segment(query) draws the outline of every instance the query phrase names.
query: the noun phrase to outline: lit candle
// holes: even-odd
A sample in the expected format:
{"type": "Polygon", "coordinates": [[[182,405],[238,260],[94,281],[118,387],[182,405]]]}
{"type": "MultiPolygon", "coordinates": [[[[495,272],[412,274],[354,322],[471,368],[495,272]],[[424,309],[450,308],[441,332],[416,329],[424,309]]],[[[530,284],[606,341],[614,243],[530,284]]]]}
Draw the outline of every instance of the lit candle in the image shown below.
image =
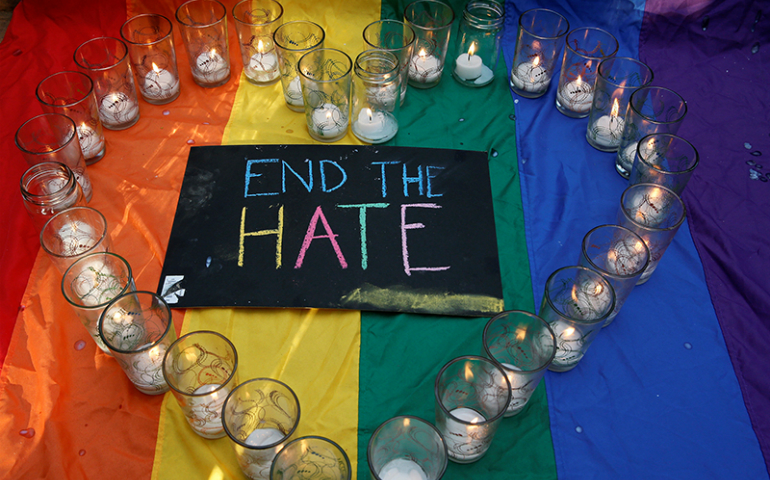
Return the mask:
{"type": "Polygon", "coordinates": [[[413,56],[409,65],[409,78],[414,81],[421,83],[431,83],[439,78],[442,72],[442,66],[439,58],[433,55],[428,55],[425,49],[421,49],[418,54],[413,56]]]}
{"type": "Polygon", "coordinates": [[[352,127],[353,133],[362,140],[374,143],[380,143],[389,140],[394,137],[397,131],[397,124],[395,118],[388,113],[379,112],[374,112],[369,108],[363,108],[359,113],[358,118],[353,122],[352,127]]]}
{"type": "Polygon", "coordinates": [[[483,66],[483,62],[480,56],[474,54],[476,47],[476,43],[471,43],[467,55],[463,53],[457,57],[455,65],[455,74],[462,80],[470,81],[478,79],[482,74],[483,66]]]}
{"type": "Polygon", "coordinates": [[[505,416],[510,416],[522,410],[525,406],[534,389],[537,385],[533,385],[533,380],[524,375],[518,375],[513,372],[522,372],[522,369],[514,365],[506,363],[501,364],[506,370],[506,375],[510,383],[512,396],[505,416]]]}
{"type": "Polygon", "coordinates": [[[134,120],[139,114],[139,107],[136,101],[123,92],[115,92],[105,95],[100,99],[99,114],[104,126],[119,127],[134,120]]]}
{"type": "Polygon", "coordinates": [[[84,253],[93,247],[98,236],[90,225],[84,222],[74,221],[61,227],[58,232],[58,236],[61,243],[61,256],[73,257],[84,253]]]}
{"type": "Polygon", "coordinates": [[[619,118],[619,105],[617,97],[613,103],[609,116],[603,115],[597,119],[591,128],[592,137],[597,144],[607,147],[618,147],[620,143],[625,124],[623,118],[619,118]]]}
{"type": "Polygon", "coordinates": [[[379,472],[378,475],[381,480],[427,480],[427,476],[419,464],[407,458],[396,458],[385,464],[379,472]]]}
{"type": "Polygon", "coordinates": [[[284,92],[284,96],[287,103],[288,104],[296,106],[303,106],[304,104],[301,87],[300,78],[297,76],[293,78],[284,92]]]}
{"type": "Polygon", "coordinates": [[[568,323],[556,320],[558,321],[549,324],[554,333],[556,340],[557,349],[554,358],[552,362],[555,366],[564,368],[574,366],[582,359],[585,354],[584,347],[584,339],[581,333],[573,326],[568,323]]]}
{"type": "Polygon", "coordinates": [[[271,82],[275,80],[279,77],[280,73],[278,66],[278,59],[274,52],[265,52],[265,47],[262,40],[258,40],[257,51],[250,57],[249,64],[246,66],[245,73],[248,77],[256,82],[263,83],[271,82]]]}
{"type": "Polygon", "coordinates": [[[199,81],[207,84],[220,82],[229,76],[230,72],[229,63],[215,50],[208,50],[200,54],[196,59],[195,66],[192,70],[193,76],[199,81]]]}
{"type": "Polygon", "coordinates": [[[180,86],[179,81],[171,71],[159,68],[153,61],[152,66],[152,70],[148,72],[145,76],[142,92],[148,98],[156,100],[160,100],[167,99],[175,95],[179,92],[180,86]]]}
{"type": "Polygon", "coordinates": [[[541,64],[540,56],[535,56],[532,62],[524,62],[518,65],[513,71],[511,77],[511,81],[517,89],[529,92],[540,92],[546,90],[550,82],[550,77],[547,71],[541,64]]]}
{"type": "Polygon", "coordinates": [[[557,94],[558,101],[564,108],[577,113],[585,113],[589,111],[591,107],[593,98],[593,87],[582,80],[581,76],[578,76],[576,80],[564,84],[557,94]]]}
{"type": "Polygon", "coordinates": [[[642,242],[633,238],[625,238],[617,241],[609,251],[607,255],[607,260],[605,266],[605,270],[611,274],[625,276],[631,275],[639,272],[645,258],[645,254],[642,242]]]}
{"type": "Polygon", "coordinates": [[[658,227],[667,216],[668,211],[663,202],[664,198],[663,191],[659,188],[651,188],[648,190],[642,191],[636,194],[632,199],[630,204],[634,210],[634,220],[638,223],[647,226],[654,227],[658,227]]]}
{"type": "Polygon", "coordinates": [[[77,128],[78,139],[85,158],[86,159],[92,158],[99,155],[104,148],[105,142],[103,136],[98,135],[96,130],[82,122],[77,128]]]}
{"type": "Polygon", "coordinates": [[[456,459],[463,461],[472,461],[482,456],[486,449],[484,435],[480,435],[484,427],[473,425],[487,421],[485,417],[477,411],[466,407],[462,407],[450,411],[450,416],[446,421],[446,427],[447,431],[444,436],[447,446],[449,455],[456,459]],[[468,423],[458,422],[451,417],[453,417],[468,423]]]}
{"type": "MultiPolygon", "coordinates": [[[[263,449],[243,449],[241,454],[239,454],[238,459],[241,468],[248,478],[255,479],[269,478],[270,469],[274,458],[277,453],[283,446],[279,444],[271,448],[263,449]]],[[[253,430],[244,441],[247,445],[254,447],[261,447],[276,444],[285,438],[285,435],[279,430],[272,428],[260,428],[253,430]]]]}
{"type": "Polygon", "coordinates": [[[603,284],[593,280],[586,280],[573,285],[571,293],[572,301],[566,305],[566,314],[575,319],[590,320],[594,320],[606,314],[613,299],[613,292],[603,284]]]}
{"type": "Polygon", "coordinates": [[[192,428],[200,435],[205,438],[221,438],[224,434],[224,428],[221,417],[222,409],[224,403],[229,392],[228,388],[220,388],[221,384],[206,384],[196,389],[193,394],[202,396],[191,397],[189,401],[190,413],[187,418],[192,428]]]}
{"type": "Polygon", "coordinates": [[[348,121],[341,110],[336,105],[329,103],[326,103],[313,110],[311,116],[312,128],[319,136],[333,138],[338,137],[346,131],[348,121]]]}
{"type": "MultiPolygon", "coordinates": [[[[163,361],[167,346],[163,344],[159,344],[147,350],[131,355],[129,368],[124,370],[131,381],[137,388],[144,393],[155,393],[169,389],[162,372],[163,361]]],[[[148,345],[145,345],[137,349],[145,348],[148,345]]]]}

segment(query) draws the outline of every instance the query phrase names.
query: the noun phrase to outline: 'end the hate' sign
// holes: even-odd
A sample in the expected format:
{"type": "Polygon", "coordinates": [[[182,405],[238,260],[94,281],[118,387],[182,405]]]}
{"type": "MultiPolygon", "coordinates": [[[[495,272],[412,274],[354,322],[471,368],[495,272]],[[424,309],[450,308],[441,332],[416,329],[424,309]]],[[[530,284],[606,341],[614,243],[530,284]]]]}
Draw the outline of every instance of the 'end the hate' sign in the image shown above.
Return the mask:
{"type": "Polygon", "coordinates": [[[371,146],[253,145],[191,147],[158,291],[172,307],[273,307],[332,308],[472,316],[488,316],[504,309],[487,156],[485,152],[419,148],[371,146]]]}

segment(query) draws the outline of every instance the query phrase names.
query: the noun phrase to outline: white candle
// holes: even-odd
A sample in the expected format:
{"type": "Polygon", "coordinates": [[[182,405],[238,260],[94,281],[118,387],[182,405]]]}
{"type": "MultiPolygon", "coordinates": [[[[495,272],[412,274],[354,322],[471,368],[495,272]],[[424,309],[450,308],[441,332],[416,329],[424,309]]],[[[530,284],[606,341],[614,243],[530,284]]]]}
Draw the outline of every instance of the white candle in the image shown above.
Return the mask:
{"type": "Polygon", "coordinates": [[[301,87],[300,78],[297,76],[293,78],[284,92],[284,96],[287,103],[291,105],[298,106],[303,106],[304,104],[301,87]]]}
{"type": "Polygon", "coordinates": [[[557,366],[562,367],[568,367],[577,364],[583,357],[585,353],[583,349],[584,342],[581,332],[568,323],[556,320],[558,321],[549,324],[554,333],[556,340],[557,350],[552,363],[557,366]]]}
{"type": "Polygon", "coordinates": [[[375,112],[368,108],[363,108],[359,113],[358,118],[353,122],[352,127],[353,133],[362,140],[374,143],[380,143],[389,140],[394,137],[397,132],[397,123],[395,119],[391,114],[377,111],[375,112]]]}
{"type": "Polygon", "coordinates": [[[572,300],[568,305],[565,313],[572,318],[586,320],[595,320],[599,317],[607,313],[608,309],[613,299],[613,293],[605,284],[598,281],[590,280],[585,280],[573,285],[571,294],[572,300]]]}
{"type": "MultiPolygon", "coordinates": [[[[280,444],[271,448],[265,449],[241,449],[238,459],[240,465],[244,473],[251,479],[265,479],[269,478],[270,469],[275,456],[282,447],[280,444]]],[[[284,434],[278,430],[273,428],[258,428],[249,434],[249,436],[243,441],[248,445],[254,447],[261,447],[278,443],[285,438],[284,434]]]]}
{"type": "MultiPolygon", "coordinates": [[[[147,350],[131,355],[129,368],[126,374],[135,386],[141,391],[148,393],[154,393],[167,390],[168,386],[162,373],[162,368],[166,347],[164,344],[159,344],[147,350]]],[[[146,344],[138,349],[146,348],[146,344]]]]}
{"type": "Polygon", "coordinates": [[[413,56],[409,65],[409,77],[414,81],[421,83],[431,83],[439,78],[442,72],[442,66],[439,58],[433,55],[430,55],[422,48],[419,53],[413,56]]]}
{"type": "Polygon", "coordinates": [[[107,126],[118,127],[130,122],[139,114],[139,107],[136,101],[123,92],[114,92],[106,95],[101,98],[99,104],[99,114],[103,124],[107,126]]]}
{"type": "Polygon", "coordinates": [[[532,385],[532,381],[528,376],[522,375],[518,375],[512,372],[522,372],[522,369],[514,365],[502,362],[502,366],[507,370],[506,375],[511,386],[511,400],[507,408],[506,417],[518,412],[524,408],[532,392],[537,385],[532,385]]]}
{"type": "Polygon", "coordinates": [[[391,83],[384,87],[366,87],[366,97],[368,102],[372,105],[377,106],[386,111],[393,111],[397,100],[400,94],[399,89],[395,83],[391,83]]]}
{"type": "Polygon", "coordinates": [[[346,131],[348,121],[346,117],[340,109],[335,104],[326,103],[313,110],[311,116],[312,128],[315,133],[322,137],[335,138],[342,134],[346,131]]]}
{"type": "Polygon", "coordinates": [[[638,192],[631,200],[629,204],[633,209],[633,217],[636,222],[643,225],[653,227],[659,227],[662,222],[666,219],[668,212],[664,204],[664,193],[662,189],[653,187],[648,190],[638,192]]]}
{"type": "Polygon", "coordinates": [[[76,256],[82,254],[90,249],[94,246],[97,236],[93,228],[85,222],[75,221],[62,226],[59,230],[57,235],[61,243],[61,249],[58,253],[63,256],[76,256]]]}
{"type": "Polygon", "coordinates": [[[104,147],[105,141],[103,137],[98,135],[97,131],[84,123],[82,123],[76,127],[79,141],[85,159],[93,158],[94,157],[101,153],[104,147]]]}
{"type": "Polygon", "coordinates": [[[472,43],[467,54],[463,53],[458,56],[455,63],[455,73],[461,80],[470,81],[477,79],[482,75],[483,67],[483,62],[480,56],[474,54],[476,46],[476,44],[472,43]]]}
{"type": "Polygon", "coordinates": [[[215,50],[210,50],[202,52],[197,58],[192,73],[195,78],[201,82],[207,84],[219,82],[227,78],[230,72],[229,63],[215,50]]]}
{"type": "Polygon", "coordinates": [[[605,270],[611,274],[625,276],[632,275],[638,273],[643,265],[645,257],[643,243],[639,240],[632,238],[628,238],[616,241],[607,254],[607,259],[605,265],[605,270]]]}
{"type": "Polygon", "coordinates": [[[278,66],[278,59],[275,53],[271,52],[265,52],[265,47],[262,40],[258,40],[257,52],[251,56],[248,64],[245,69],[246,76],[259,83],[266,83],[276,80],[280,74],[278,66]]]}
{"type": "Polygon", "coordinates": [[[472,461],[481,457],[486,449],[485,438],[479,438],[479,433],[484,433],[479,429],[484,428],[455,421],[452,417],[473,424],[481,423],[486,421],[485,417],[477,411],[466,407],[462,407],[450,411],[451,416],[446,420],[446,427],[447,431],[444,436],[447,446],[449,455],[454,458],[461,461],[472,461]]]}
{"type": "Polygon", "coordinates": [[[427,480],[427,476],[419,464],[406,458],[397,458],[386,463],[378,473],[378,475],[381,480],[427,480]]]}
{"type": "Polygon", "coordinates": [[[224,435],[224,428],[221,417],[222,408],[227,396],[230,391],[226,388],[220,388],[221,384],[206,384],[196,389],[193,394],[203,396],[190,397],[189,403],[190,413],[187,418],[191,426],[197,433],[205,438],[219,438],[224,435]],[[201,394],[211,393],[208,395],[201,394]]]}
{"type": "Polygon", "coordinates": [[[576,113],[587,113],[591,109],[593,98],[593,87],[584,81],[578,76],[576,80],[564,84],[557,94],[558,99],[560,104],[565,108],[576,113]]]}
{"type": "Polygon", "coordinates": [[[152,63],[152,69],[145,76],[142,91],[145,97],[156,100],[160,100],[169,98],[175,95],[179,92],[180,86],[178,78],[171,72],[165,69],[161,69],[154,63],[152,63]]]}
{"type": "Polygon", "coordinates": [[[249,436],[243,441],[248,445],[257,447],[274,444],[282,440],[285,436],[282,432],[274,428],[258,428],[249,434],[249,436]]]}
{"type": "Polygon", "coordinates": [[[511,81],[517,89],[529,92],[540,92],[546,90],[550,82],[550,77],[546,69],[541,65],[540,57],[536,56],[532,62],[525,62],[518,65],[512,72],[511,81]]]}

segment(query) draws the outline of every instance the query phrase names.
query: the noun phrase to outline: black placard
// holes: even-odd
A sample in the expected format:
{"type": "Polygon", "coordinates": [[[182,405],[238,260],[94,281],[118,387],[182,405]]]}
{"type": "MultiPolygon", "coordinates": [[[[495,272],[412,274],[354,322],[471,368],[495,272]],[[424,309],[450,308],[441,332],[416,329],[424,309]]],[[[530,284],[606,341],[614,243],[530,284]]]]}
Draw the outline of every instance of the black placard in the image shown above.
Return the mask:
{"type": "Polygon", "coordinates": [[[482,316],[502,311],[503,301],[487,157],[485,152],[380,146],[244,145],[191,147],[158,291],[172,307],[309,307],[482,316]]]}

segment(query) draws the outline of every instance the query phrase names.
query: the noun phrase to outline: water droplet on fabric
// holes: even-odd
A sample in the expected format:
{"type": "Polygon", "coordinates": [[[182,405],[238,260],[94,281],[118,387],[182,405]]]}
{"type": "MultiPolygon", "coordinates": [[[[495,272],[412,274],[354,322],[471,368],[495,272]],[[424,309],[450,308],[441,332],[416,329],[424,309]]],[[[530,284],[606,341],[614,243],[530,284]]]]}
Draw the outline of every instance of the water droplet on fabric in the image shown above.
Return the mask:
{"type": "Polygon", "coordinates": [[[76,342],[75,341],[74,348],[77,351],[83,350],[85,348],[86,344],[86,342],[82,340],[80,340],[76,342]]]}
{"type": "Polygon", "coordinates": [[[765,183],[768,182],[768,178],[765,176],[760,176],[759,179],[760,181],[765,183]]]}
{"type": "Polygon", "coordinates": [[[763,154],[759,151],[755,151],[757,150],[750,152],[751,155],[757,157],[762,155],[763,154]]]}
{"type": "Polygon", "coordinates": [[[188,141],[187,139],[187,144],[191,144],[189,145],[195,144],[195,141],[193,139],[189,139],[188,141]]]}
{"type": "Polygon", "coordinates": [[[206,125],[210,125],[210,123],[208,122],[204,122],[201,124],[206,125]]]}
{"type": "Polygon", "coordinates": [[[692,349],[692,345],[688,342],[685,342],[684,344],[684,348],[688,350],[692,349]]]}
{"type": "Polygon", "coordinates": [[[702,25],[702,30],[705,31],[707,30],[709,23],[709,17],[707,16],[706,15],[702,21],[701,27],[702,25]]]}
{"type": "Polygon", "coordinates": [[[18,309],[20,312],[25,310],[26,306],[25,308],[25,305],[20,305],[18,309]]]}
{"type": "Polygon", "coordinates": [[[745,141],[744,146],[745,148],[750,150],[752,147],[752,145],[750,143],[746,142],[745,141]]]}
{"type": "Polygon", "coordinates": [[[756,164],[753,160],[750,160],[746,161],[746,165],[747,164],[750,166],[755,166],[756,164]]]}
{"type": "Polygon", "coordinates": [[[161,113],[165,116],[167,116],[171,114],[170,110],[165,110],[161,113]]]}
{"type": "Polygon", "coordinates": [[[291,134],[294,133],[293,129],[287,129],[286,132],[287,133],[291,134]]]}
{"type": "Polygon", "coordinates": [[[519,102],[519,99],[515,99],[514,102],[516,104],[520,103],[519,102]]]}
{"type": "Polygon", "coordinates": [[[757,43],[753,44],[751,50],[752,54],[754,54],[758,53],[760,46],[759,42],[755,42],[757,43]]]}
{"type": "Polygon", "coordinates": [[[208,258],[207,256],[206,263],[206,267],[208,268],[210,266],[212,259],[210,256],[208,258]]]}
{"type": "Polygon", "coordinates": [[[509,117],[509,119],[515,121],[516,119],[516,118],[515,114],[510,114],[509,117]]]}
{"type": "Polygon", "coordinates": [[[575,431],[578,433],[582,433],[583,431],[582,427],[580,426],[576,426],[575,431]]]}
{"type": "Polygon", "coordinates": [[[492,149],[491,151],[491,155],[492,157],[496,157],[498,156],[498,152],[496,150],[492,149]]]}
{"type": "Polygon", "coordinates": [[[27,428],[29,429],[24,429],[19,432],[20,435],[26,438],[30,438],[34,437],[36,431],[32,428],[27,428]]]}
{"type": "Polygon", "coordinates": [[[86,453],[87,452],[83,449],[82,449],[78,452],[79,456],[84,456],[86,453]]]}
{"type": "Polygon", "coordinates": [[[459,121],[459,122],[463,122],[466,120],[464,118],[460,118],[459,121]]]}

